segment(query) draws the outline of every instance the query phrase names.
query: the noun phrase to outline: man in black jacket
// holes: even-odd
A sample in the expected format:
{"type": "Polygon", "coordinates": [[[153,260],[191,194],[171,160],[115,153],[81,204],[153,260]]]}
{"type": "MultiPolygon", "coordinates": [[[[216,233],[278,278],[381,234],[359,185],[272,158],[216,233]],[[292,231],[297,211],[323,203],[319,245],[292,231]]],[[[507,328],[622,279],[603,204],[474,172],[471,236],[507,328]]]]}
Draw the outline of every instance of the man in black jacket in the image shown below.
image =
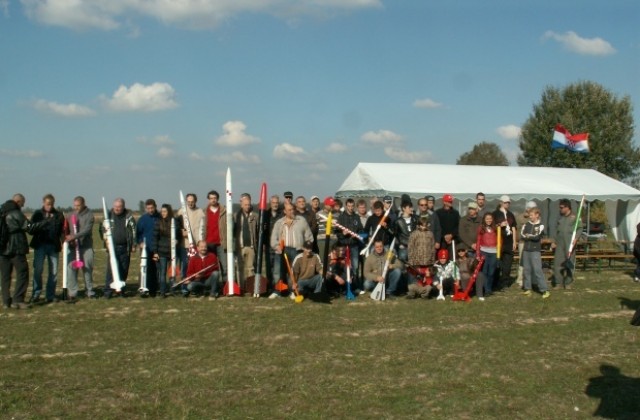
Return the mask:
{"type": "Polygon", "coordinates": [[[29,247],[26,233],[32,234],[49,224],[49,219],[33,224],[29,222],[21,210],[25,203],[25,197],[21,194],[15,194],[12,199],[5,202],[0,209],[0,215],[5,219],[8,235],[6,243],[1,244],[0,253],[0,272],[3,306],[5,310],[11,307],[18,309],[26,309],[31,306],[24,301],[28,285],[29,271],[26,256],[29,251],[29,247]],[[13,298],[10,296],[11,274],[14,267],[16,272],[16,283],[13,298]]]}
{"type": "Polygon", "coordinates": [[[46,298],[47,302],[52,302],[55,298],[55,293],[57,281],[58,261],[63,237],[64,215],[55,209],[55,199],[52,194],[48,194],[43,197],[43,203],[42,208],[35,211],[32,216],[31,221],[33,223],[39,222],[50,219],[51,223],[47,225],[47,229],[43,229],[35,233],[32,238],[30,245],[34,250],[33,268],[34,272],[33,277],[33,286],[31,302],[33,303],[38,301],[42,292],[43,286],[42,282],[45,260],[47,261],[48,267],[48,273],[46,285],[46,298]]]}

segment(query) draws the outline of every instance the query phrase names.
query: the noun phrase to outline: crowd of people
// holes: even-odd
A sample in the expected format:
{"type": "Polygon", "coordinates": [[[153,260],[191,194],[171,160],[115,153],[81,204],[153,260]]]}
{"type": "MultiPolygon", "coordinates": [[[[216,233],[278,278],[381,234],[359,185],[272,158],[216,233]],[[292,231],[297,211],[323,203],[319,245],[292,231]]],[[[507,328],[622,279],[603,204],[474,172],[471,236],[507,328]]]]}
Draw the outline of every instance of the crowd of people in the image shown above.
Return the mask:
{"type": "MultiPolygon", "coordinates": [[[[541,240],[550,233],[555,254],[551,287],[571,288],[576,254],[570,252],[582,227],[567,199],[559,200],[559,221],[552,233],[541,223],[540,211],[534,201],[527,202],[524,213],[516,215],[510,209],[511,198],[504,194],[495,209],[487,208],[484,193],[478,193],[462,215],[454,206],[454,196],[446,193],[442,198],[442,207],[435,209],[435,196],[427,195],[418,199],[416,209],[409,195],[402,195],[397,208],[391,196],[363,200],[311,197],[309,204],[304,196],[294,197],[290,191],[270,197],[269,207],[261,219],[248,193],[240,195],[240,209],[232,215],[232,231],[227,232],[227,209],[219,201],[219,193],[213,190],[208,192],[206,205],[200,208],[196,193],[187,193],[182,207],[176,213],[170,204],[157,205],[154,199],[145,200],[145,212],[137,220],[122,198],[116,198],[107,214],[109,225],[101,224],[98,231],[102,240],[110,239],[112,253],[107,264],[101,296],[106,299],[127,295],[127,287],[120,287],[115,278],[127,284],[132,256],[136,251],[145,256],[145,283],[138,290],[143,296],[156,297],[204,295],[213,300],[224,294],[227,286],[228,252],[234,257],[236,294],[253,293],[254,284],[262,277],[261,293],[270,298],[305,296],[333,298],[347,294],[364,295],[383,282],[387,300],[403,296],[410,298],[440,298],[464,290],[481,300],[513,284],[512,268],[516,255],[519,262],[515,281],[527,296],[535,292],[546,298],[550,295],[542,268],[541,240]],[[265,256],[257,268],[258,254],[265,256]]],[[[37,302],[54,302],[62,299],[73,304],[79,297],[80,274],[84,283],[83,297],[98,299],[94,282],[94,215],[81,195],[74,198],[72,213],[65,215],[56,208],[54,195],[47,194],[29,220],[23,212],[25,196],[16,194],[1,206],[0,267],[3,308],[24,309],[37,302]],[[62,252],[66,252],[66,297],[58,294],[58,261],[62,252]],[[30,248],[34,250],[31,298],[27,300],[29,269],[26,256],[30,248]],[[15,286],[11,295],[13,270],[15,274],[15,286]],[[47,266],[46,281],[43,285],[46,260],[47,266]]]]}

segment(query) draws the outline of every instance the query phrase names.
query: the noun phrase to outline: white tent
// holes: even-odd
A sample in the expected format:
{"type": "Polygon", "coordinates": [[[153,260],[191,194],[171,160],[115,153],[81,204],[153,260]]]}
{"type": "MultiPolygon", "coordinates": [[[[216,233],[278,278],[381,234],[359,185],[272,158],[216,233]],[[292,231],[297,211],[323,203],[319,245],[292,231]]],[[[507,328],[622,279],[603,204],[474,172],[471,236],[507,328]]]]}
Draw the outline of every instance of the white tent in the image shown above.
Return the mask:
{"type": "Polygon", "coordinates": [[[592,169],[536,167],[474,166],[458,165],[389,163],[359,163],[336,192],[336,197],[368,197],[390,195],[398,198],[401,194],[407,194],[415,200],[428,194],[438,198],[447,193],[453,194],[456,199],[464,202],[474,200],[477,192],[483,192],[489,200],[497,200],[501,195],[508,194],[513,202],[531,200],[546,202],[548,212],[555,212],[549,202],[565,198],[579,201],[584,193],[588,201],[600,200],[605,201],[608,220],[616,240],[634,240],[636,233],[636,226],[640,219],[640,191],[592,169]]]}

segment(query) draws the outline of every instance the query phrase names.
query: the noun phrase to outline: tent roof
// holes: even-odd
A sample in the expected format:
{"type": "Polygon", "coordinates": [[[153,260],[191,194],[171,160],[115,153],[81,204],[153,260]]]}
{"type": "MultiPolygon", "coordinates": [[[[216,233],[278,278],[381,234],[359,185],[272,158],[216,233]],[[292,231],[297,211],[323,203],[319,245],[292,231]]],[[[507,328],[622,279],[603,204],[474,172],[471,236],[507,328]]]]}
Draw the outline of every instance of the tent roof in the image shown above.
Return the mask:
{"type": "Polygon", "coordinates": [[[407,194],[413,198],[418,198],[430,194],[437,198],[446,193],[453,194],[456,199],[465,200],[474,199],[477,192],[483,192],[489,200],[498,198],[505,193],[514,201],[522,199],[556,199],[565,198],[579,200],[585,193],[588,200],[640,200],[640,191],[592,169],[537,167],[485,166],[430,164],[382,163],[359,163],[343,183],[335,195],[341,197],[363,197],[407,194]]]}

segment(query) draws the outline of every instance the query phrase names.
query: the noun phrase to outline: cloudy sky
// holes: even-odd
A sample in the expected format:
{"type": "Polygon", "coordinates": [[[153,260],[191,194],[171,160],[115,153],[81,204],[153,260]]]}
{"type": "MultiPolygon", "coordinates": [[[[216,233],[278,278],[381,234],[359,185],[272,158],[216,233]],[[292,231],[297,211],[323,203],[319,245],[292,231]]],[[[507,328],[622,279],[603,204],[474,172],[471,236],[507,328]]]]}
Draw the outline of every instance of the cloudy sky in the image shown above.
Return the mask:
{"type": "Polygon", "coordinates": [[[226,167],[232,168],[236,198],[241,191],[257,195],[261,182],[268,182],[270,194],[291,190],[296,194],[325,196],[334,193],[358,162],[408,162],[451,163],[481,141],[495,142],[515,162],[519,129],[546,88],[587,80],[598,82],[618,96],[631,96],[636,122],[640,121],[640,3],[636,0],[569,1],[549,0],[526,2],[503,0],[181,0],[0,0],[0,199],[19,191],[27,195],[27,205],[38,206],[43,193],[52,192],[60,205],[69,205],[74,195],[83,194],[94,208],[102,197],[123,196],[134,208],[142,198],[177,204],[179,190],[196,192],[203,198],[211,188],[224,194],[226,167]]]}

